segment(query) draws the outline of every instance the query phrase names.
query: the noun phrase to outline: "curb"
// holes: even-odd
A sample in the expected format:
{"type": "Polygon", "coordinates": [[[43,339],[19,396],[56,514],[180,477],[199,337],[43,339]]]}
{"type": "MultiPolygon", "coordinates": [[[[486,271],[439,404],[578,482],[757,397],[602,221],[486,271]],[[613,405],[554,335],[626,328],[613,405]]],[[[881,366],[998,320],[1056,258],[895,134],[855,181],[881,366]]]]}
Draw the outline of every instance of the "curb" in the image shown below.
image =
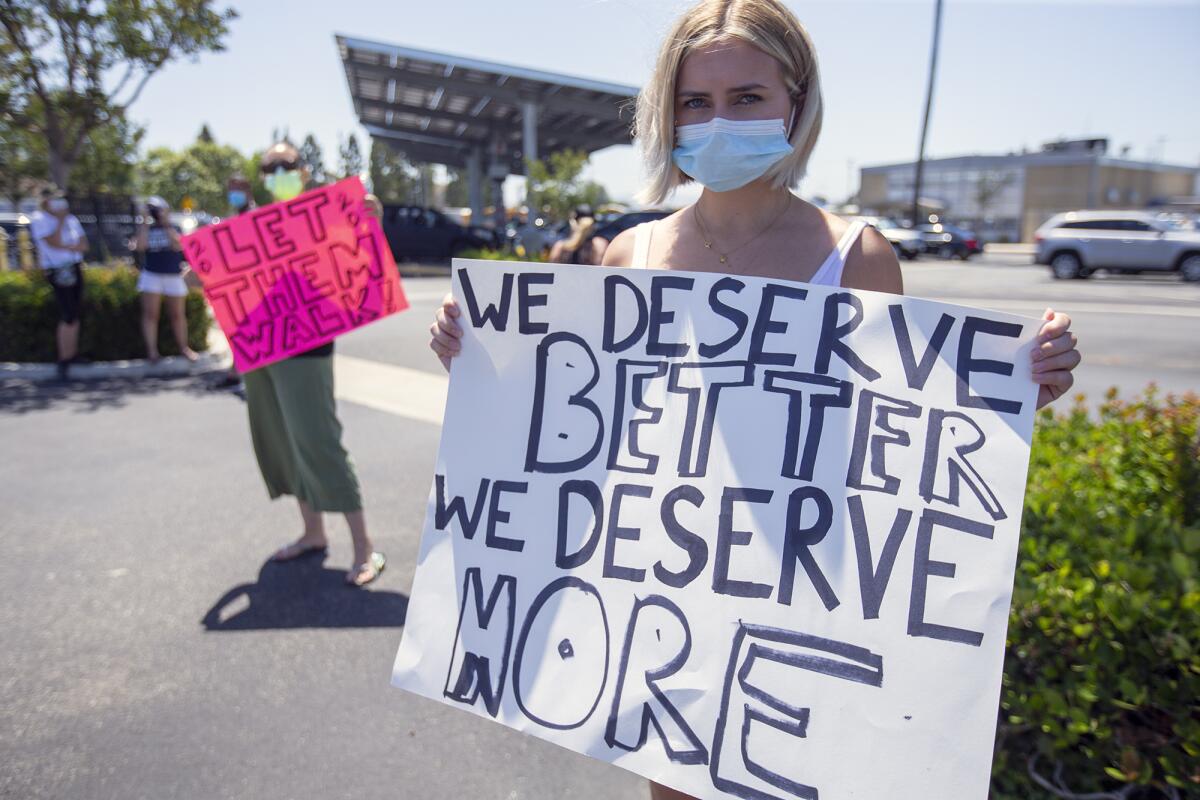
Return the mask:
{"type": "MultiPolygon", "coordinates": [[[[231,360],[226,339],[215,325],[209,332],[208,340],[209,350],[200,353],[197,362],[189,362],[180,356],[167,356],[152,364],[146,359],[132,359],[71,365],[68,381],[89,381],[115,379],[167,378],[202,374],[229,368],[231,360]]],[[[44,382],[57,381],[56,363],[36,363],[0,362],[0,380],[21,380],[33,382],[44,382]]]]}
{"type": "MultiPolygon", "coordinates": [[[[88,381],[121,378],[151,378],[176,377],[206,373],[224,368],[223,358],[217,354],[205,352],[200,354],[197,362],[189,362],[179,356],[165,357],[153,364],[145,359],[124,360],[71,365],[68,381],[88,381]]],[[[0,380],[24,380],[34,382],[57,381],[56,363],[28,363],[0,362],[0,380]]]]}
{"type": "Polygon", "coordinates": [[[984,252],[993,255],[1011,255],[1028,256],[1032,258],[1036,253],[1036,245],[1029,243],[999,244],[995,243],[990,243],[984,246],[984,252]]]}

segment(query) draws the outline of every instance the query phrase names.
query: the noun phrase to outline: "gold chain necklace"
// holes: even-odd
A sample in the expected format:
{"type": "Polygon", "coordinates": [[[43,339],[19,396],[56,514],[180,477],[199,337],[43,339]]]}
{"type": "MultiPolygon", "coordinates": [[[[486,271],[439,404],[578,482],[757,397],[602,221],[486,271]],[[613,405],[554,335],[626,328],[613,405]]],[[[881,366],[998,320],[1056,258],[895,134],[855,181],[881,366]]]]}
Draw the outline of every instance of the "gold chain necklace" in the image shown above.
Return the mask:
{"type": "MultiPolygon", "coordinates": [[[[790,207],[793,195],[789,192],[788,199],[779,213],[760,231],[741,244],[725,252],[715,250],[721,264],[727,264],[729,256],[765,234],[773,227],[790,207]]],[[[701,233],[703,243],[706,249],[713,250],[714,242],[707,231],[699,211],[699,200],[693,206],[694,216],[701,233]]]]}

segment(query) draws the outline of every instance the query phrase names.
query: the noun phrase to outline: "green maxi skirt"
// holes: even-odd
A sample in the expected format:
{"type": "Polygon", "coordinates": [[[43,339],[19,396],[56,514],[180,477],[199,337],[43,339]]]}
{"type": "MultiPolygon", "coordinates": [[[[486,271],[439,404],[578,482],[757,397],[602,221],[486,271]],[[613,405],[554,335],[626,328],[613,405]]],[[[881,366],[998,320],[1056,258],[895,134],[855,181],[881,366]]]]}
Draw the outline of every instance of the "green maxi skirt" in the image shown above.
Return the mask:
{"type": "Polygon", "coordinates": [[[320,512],[348,512],[362,509],[360,485],[349,455],[341,443],[342,427],[337,417],[334,393],[333,356],[289,357],[243,375],[253,445],[262,476],[271,499],[284,495],[293,495],[320,512]]]}

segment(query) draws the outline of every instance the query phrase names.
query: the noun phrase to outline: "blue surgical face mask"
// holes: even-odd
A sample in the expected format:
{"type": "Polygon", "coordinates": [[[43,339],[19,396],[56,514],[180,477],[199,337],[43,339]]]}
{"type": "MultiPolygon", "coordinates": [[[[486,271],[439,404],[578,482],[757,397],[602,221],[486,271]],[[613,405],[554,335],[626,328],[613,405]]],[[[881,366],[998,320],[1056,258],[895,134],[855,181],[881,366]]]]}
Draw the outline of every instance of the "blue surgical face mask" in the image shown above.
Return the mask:
{"type": "Polygon", "coordinates": [[[243,190],[229,190],[227,196],[228,201],[231,207],[238,209],[245,207],[247,199],[246,194],[243,190]]]}
{"type": "Polygon", "coordinates": [[[740,188],[759,178],[783,158],[793,151],[783,119],[736,121],[717,117],[704,123],[676,127],[676,146],[672,153],[675,164],[687,175],[712,191],[723,192],[740,188]]]}

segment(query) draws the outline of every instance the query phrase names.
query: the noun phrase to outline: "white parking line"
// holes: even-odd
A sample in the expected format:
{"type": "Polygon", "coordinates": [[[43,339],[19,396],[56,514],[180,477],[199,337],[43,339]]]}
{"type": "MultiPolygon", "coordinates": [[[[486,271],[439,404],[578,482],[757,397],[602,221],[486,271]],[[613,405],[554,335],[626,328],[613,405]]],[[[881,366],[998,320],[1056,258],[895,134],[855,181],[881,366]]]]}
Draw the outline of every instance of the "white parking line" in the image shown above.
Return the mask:
{"type": "Polygon", "coordinates": [[[439,303],[448,291],[448,288],[440,291],[423,290],[411,291],[405,291],[405,296],[411,305],[424,304],[428,303],[435,305],[439,303]]]}
{"type": "Polygon", "coordinates": [[[1194,318],[1200,319],[1200,308],[1160,305],[1134,305],[1118,303],[1100,303],[1076,302],[1066,299],[1049,301],[1045,300],[1006,300],[987,298],[936,296],[928,299],[949,303],[987,308],[1004,311],[1015,311],[1032,312],[1036,317],[1048,306],[1064,311],[1069,314],[1083,313],[1116,314],[1194,318]]]}
{"type": "Polygon", "coordinates": [[[338,399],[354,403],[417,421],[440,426],[442,422],[448,385],[448,376],[379,362],[338,354],[334,358],[335,391],[338,399]]]}

